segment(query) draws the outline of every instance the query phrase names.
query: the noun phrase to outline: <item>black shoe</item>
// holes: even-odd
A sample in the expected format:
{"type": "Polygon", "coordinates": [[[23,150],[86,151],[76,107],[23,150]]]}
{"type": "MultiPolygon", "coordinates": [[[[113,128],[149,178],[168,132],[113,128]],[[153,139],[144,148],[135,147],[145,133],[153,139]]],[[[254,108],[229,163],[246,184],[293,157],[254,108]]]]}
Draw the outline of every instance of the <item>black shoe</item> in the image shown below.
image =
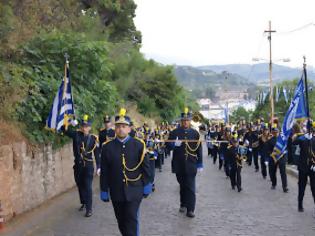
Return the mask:
{"type": "Polygon", "coordinates": [[[77,210],[82,211],[85,209],[85,204],[82,204],[80,208],[77,210]]]}
{"type": "Polygon", "coordinates": [[[93,211],[87,211],[85,215],[85,217],[91,217],[93,215],[92,212],[93,211]]]}
{"type": "Polygon", "coordinates": [[[266,179],[266,176],[263,176],[263,179],[266,179]]]}
{"type": "Polygon", "coordinates": [[[301,206],[298,207],[298,212],[304,212],[304,208],[301,206]]]}
{"type": "Polygon", "coordinates": [[[273,190],[277,189],[275,188],[277,187],[272,185],[271,188],[273,190]]]}
{"type": "Polygon", "coordinates": [[[232,186],[232,190],[235,190],[235,186],[232,186]]]}
{"type": "Polygon", "coordinates": [[[185,213],[186,209],[186,207],[180,207],[179,210],[180,213],[185,213]]]}
{"type": "Polygon", "coordinates": [[[192,211],[188,211],[186,215],[186,216],[190,218],[194,218],[195,216],[195,215],[192,211]]]}
{"type": "Polygon", "coordinates": [[[162,172],[162,169],[159,169],[159,172],[162,172]]]}
{"type": "Polygon", "coordinates": [[[287,188],[283,188],[283,192],[286,193],[290,192],[289,191],[289,189],[287,188]]]}
{"type": "Polygon", "coordinates": [[[259,172],[259,169],[255,169],[255,172],[259,172]]]}
{"type": "Polygon", "coordinates": [[[242,188],[238,188],[238,192],[241,192],[243,189],[242,188]]]}

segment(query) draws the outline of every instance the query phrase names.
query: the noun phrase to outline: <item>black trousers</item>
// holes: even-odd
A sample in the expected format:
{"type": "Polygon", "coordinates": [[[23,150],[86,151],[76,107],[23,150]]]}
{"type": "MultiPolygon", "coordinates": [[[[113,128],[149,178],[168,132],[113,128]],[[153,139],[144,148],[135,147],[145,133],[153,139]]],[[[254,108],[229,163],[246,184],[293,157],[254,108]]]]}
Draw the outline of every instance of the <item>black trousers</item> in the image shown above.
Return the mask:
{"type": "Polygon", "coordinates": [[[81,204],[85,204],[86,206],[86,210],[88,211],[92,210],[92,193],[93,195],[92,189],[92,185],[94,173],[94,168],[93,163],[88,163],[86,162],[85,166],[77,164],[73,166],[74,172],[74,176],[75,180],[78,190],[81,204]]]}
{"type": "Polygon", "coordinates": [[[138,236],[139,234],[139,209],[141,201],[140,199],[140,201],[124,202],[116,202],[114,201],[112,202],[119,229],[122,235],[123,236],[138,236]]]}
{"type": "Polygon", "coordinates": [[[231,184],[232,188],[236,186],[237,186],[238,191],[240,188],[241,190],[241,170],[242,168],[238,166],[239,167],[235,167],[231,168],[230,172],[230,176],[231,184]]]}
{"type": "Polygon", "coordinates": [[[176,174],[177,180],[180,186],[180,206],[182,207],[186,207],[187,209],[187,211],[192,211],[193,213],[195,209],[196,199],[196,194],[195,196],[196,188],[196,174],[194,175],[180,174],[176,174]]]}
{"type": "Polygon", "coordinates": [[[283,189],[287,188],[287,182],[286,165],[286,158],[284,157],[283,156],[280,160],[275,163],[272,158],[270,158],[269,163],[269,173],[272,184],[272,186],[276,186],[277,184],[277,170],[279,166],[281,178],[282,184],[283,189]]]}
{"type": "Polygon", "coordinates": [[[264,178],[267,176],[267,167],[265,163],[266,159],[265,157],[265,153],[261,152],[260,164],[261,166],[261,173],[264,178]]]}
{"type": "Polygon", "coordinates": [[[155,167],[159,169],[162,169],[162,165],[164,164],[164,155],[159,153],[156,160],[155,161],[155,167]]]}
{"type": "Polygon", "coordinates": [[[224,156],[222,152],[219,152],[219,168],[221,171],[224,161],[224,156]]]}
{"type": "Polygon", "coordinates": [[[212,157],[212,148],[208,148],[210,147],[206,148],[208,149],[208,156],[210,156],[211,155],[212,157]]]}
{"type": "Polygon", "coordinates": [[[218,155],[218,148],[217,147],[213,147],[212,151],[213,163],[214,164],[216,164],[217,159],[218,155]]]}
{"type": "Polygon", "coordinates": [[[151,174],[149,180],[150,178],[150,183],[154,184],[155,176],[155,160],[150,160],[149,162],[150,168],[150,172],[151,174]]]}
{"type": "Polygon", "coordinates": [[[253,154],[253,152],[248,150],[246,156],[247,157],[247,161],[246,161],[249,166],[251,166],[252,162],[253,154]]]}
{"type": "Polygon", "coordinates": [[[299,171],[298,180],[298,204],[302,206],[306,185],[307,185],[308,177],[310,178],[310,185],[313,198],[315,204],[315,172],[309,170],[307,171],[299,171]]]}
{"type": "Polygon", "coordinates": [[[252,152],[255,168],[257,170],[259,170],[259,166],[258,155],[259,153],[257,149],[253,149],[253,154],[252,152]]]}

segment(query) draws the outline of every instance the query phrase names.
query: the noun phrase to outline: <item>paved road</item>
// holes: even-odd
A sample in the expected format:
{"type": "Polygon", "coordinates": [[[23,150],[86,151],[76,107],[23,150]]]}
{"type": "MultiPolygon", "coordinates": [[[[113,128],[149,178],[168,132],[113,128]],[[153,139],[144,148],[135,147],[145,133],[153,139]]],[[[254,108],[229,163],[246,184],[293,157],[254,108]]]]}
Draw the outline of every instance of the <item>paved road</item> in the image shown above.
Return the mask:
{"type": "MultiPolygon", "coordinates": [[[[312,201],[309,186],[306,191],[305,202],[305,213],[297,213],[297,180],[292,177],[288,178],[290,193],[284,194],[280,186],[275,190],[271,190],[269,180],[263,180],[259,173],[255,173],[253,167],[244,167],[242,174],[244,191],[240,193],[231,190],[229,181],[225,177],[223,172],[218,170],[209,159],[205,157],[205,169],[197,178],[197,197],[196,218],[190,219],[178,212],[179,189],[174,176],[170,172],[170,159],[167,159],[162,173],[156,173],[157,191],[141,204],[141,235],[153,236],[158,235],[168,236],[175,235],[191,236],[204,235],[266,235],[279,236],[290,235],[299,236],[303,235],[308,236],[315,235],[315,220],[312,215],[314,205],[312,201]]],[[[60,196],[38,209],[19,217],[7,226],[8,233],[2,235],[57,236],[104,236],[119,235],[111,204],[101,202],[98,197],[98,179],[95,183],[94,200],[94,214],[92,218],[85,218],[82,213],[77,211],[78,203],[78,197],[75,189],[60,196]]]]}

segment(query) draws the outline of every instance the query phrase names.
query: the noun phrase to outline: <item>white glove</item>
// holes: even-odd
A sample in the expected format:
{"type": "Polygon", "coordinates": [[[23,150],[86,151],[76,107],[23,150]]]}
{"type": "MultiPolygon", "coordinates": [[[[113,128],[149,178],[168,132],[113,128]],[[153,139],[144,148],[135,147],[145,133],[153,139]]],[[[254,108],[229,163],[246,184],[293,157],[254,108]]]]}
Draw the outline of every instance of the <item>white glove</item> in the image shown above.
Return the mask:
{"type": "Polygon", "coordinates": [[[99,177],[101,173],[101,169],[99,167],[97,170],[97,174],[99,177]]]}
{"type": "Polygon", "coordinates": [[[71,120],[70,124],[73,126],[77,126],[78,125],[78,121],[75,119],[73,120],[71,120]]]}
{"type": "Polygon", "coordinates": [[[176,147],[180,147],[182,143],[182,141],[180,141],[179,142],[178,137],[176,137],[175,145],[176,147]]]}
{"type": "Polygon", "coordinates": [[[268,161],[267,161],[264,162],[267,167],[269,163],[268,161]]]}
{"type": "Polygon", "coordinates": [[[248,147],[249,143],[249,142],[246,138],[245,142],[245,146],[246,144],[248,147]]]}
{"type": "Polygon", "coordinates": [[[157,143],[161,141],[159,139],[155,139],[155,140],[153,141],[157,143]]]}
{"type": "Polygon", "coordinates": [[[312,135],[310,133],[306,133],[304,136],[306,139],[311,140],[312,139],[312,135]]]}
{"type": "Polygon", "coordinates": [[[198,168],[197,171],[199,172],[203,172],[203,168],[198,168]]]}

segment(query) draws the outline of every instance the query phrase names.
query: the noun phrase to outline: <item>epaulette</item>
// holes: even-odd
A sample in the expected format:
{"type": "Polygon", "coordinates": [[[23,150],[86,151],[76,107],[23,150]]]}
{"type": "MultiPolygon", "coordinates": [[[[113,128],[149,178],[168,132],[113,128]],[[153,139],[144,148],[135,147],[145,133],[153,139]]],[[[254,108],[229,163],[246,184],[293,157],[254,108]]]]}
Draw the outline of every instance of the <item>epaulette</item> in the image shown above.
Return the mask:
{"type": "Polygon", "coordinates": [[[93,134],[91,135],[94,136],[96,141],[98,142],[99,140],[98,136],[93,134]]]}
{"type": "Polygon", "coordinates": [[[102,146],[105,145],[110,142],[114,140],[113,138],[112,140],[108,140],[102,143],[102,146]]]}
{"type": "Polygon", "coordinates": [[[144,146],[145,148],[146,146],[145,142],[141,139],[137,137],[135,137],[133,138],[141,142],[144,146]]]}

